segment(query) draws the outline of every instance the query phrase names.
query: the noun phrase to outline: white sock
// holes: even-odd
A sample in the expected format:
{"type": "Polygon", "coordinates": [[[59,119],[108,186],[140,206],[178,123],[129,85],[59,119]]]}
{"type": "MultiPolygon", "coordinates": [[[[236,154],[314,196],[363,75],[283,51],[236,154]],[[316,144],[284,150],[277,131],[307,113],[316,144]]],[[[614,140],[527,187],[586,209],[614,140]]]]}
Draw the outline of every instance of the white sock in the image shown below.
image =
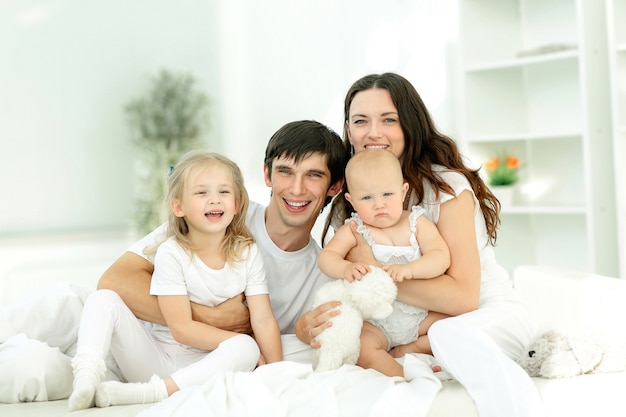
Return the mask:
{"type": "Polygon", "coordinates": [[[89,408],[94,406],[94,398],[97,386],[105,375],[106,369],[105,362],[100,356],[90,352],[84,352],[76,355],[71,362],[73,369],[74,380],[73,381],[73,390],[68,401],[68,407],[70,411],[74,411],[89,408]]]}
{"type": "Polygon", "coordinates": [[[154,374],[149,382],[141,383],[123,383],[115,381],[107,381],[99,384],[96,391],[95,401],[96,407],[107,407],[115,405],[140,404],[151,403],[160,401],[168,397],[166,386],[164,381],[154,374]]]}

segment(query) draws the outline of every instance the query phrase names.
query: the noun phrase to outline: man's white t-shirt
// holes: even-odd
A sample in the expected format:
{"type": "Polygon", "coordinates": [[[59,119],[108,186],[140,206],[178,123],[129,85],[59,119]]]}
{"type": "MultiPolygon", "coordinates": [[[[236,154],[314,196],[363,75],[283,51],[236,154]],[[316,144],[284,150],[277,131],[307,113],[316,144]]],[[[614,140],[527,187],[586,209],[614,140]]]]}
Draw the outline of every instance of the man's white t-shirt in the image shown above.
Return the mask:
{"type": "MultiPolygon", "coordinates": [[[[247,225],[255,238],[258,249],[262,256],[273,312],[278,322],[282,334],[295,334],[295,324],[301,315],[311,309],[316,290],[330,279],[319,270],[317,264],[317,259],[321,249],[311,236],[307,246],[297,252],[286,252],[277,247],[269,237],[265,224],[265,207],[255,202],[251,202],[246,217],[247,225]]],[[[128,251],[132,252],[154,263],[154,255],[146,256],[143,249],[165,241],[166,224],[163,224],[152,232],[130,247],[128,251]]]]}

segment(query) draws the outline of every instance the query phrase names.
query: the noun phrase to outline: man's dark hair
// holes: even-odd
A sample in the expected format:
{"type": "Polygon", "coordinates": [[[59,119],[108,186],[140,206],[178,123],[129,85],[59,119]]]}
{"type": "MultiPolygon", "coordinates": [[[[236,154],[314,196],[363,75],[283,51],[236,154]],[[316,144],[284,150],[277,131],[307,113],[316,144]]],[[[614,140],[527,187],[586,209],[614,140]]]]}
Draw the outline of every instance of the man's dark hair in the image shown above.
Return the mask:
{"type": "Polygon", "coordinates": [[[271,175],[273,161],[277,158],[284,157],[293,160],[297,163],[301,162],[304,158],[316,153],[326,156],[327,164],[330,174],[331,185],[344,178],[344,172],[347,161],[347,154],[345,146],[339,135],[330,128],[323,124],[313,120],[302,120],[288,123],[275,132],[270,139],[266,148],[264,163],[271,175]]]}

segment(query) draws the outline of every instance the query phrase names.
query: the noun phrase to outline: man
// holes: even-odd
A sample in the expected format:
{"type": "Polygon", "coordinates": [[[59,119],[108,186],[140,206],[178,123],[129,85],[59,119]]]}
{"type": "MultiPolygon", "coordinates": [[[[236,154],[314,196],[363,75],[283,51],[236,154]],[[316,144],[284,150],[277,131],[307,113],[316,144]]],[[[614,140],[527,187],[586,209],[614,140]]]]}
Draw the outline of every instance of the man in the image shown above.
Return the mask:
{"type": "MultiPolygon", "coordinates": [[[[270,139],[266,149],[264,164],[264,176],[266,185],[271,188],[271,200],[266,208],[252,201],[245,220],[255,238],[264,262],[272,306],[283,336],[283,353],[285,359],[311,363],[312,359],[311,340],[327,325],[327,319],[336,313],[331,310],[337,303],[327,303],[305,314],[312,304],[314,293],[328,278],[317,268],[317,259],[320,249],[310,234],[320,212],[341,189],[346,160],[344,147],[340,137],[326,126],[314,121],[295,121],[282,126],[270,139]],[[295,332],[302,341],[296,340],[295,332]]],[[[154,260],[143,253],[143,249],[164,240],[165,230],[164,224],[135,244],[104,273],[98,284],[99,289],[107,288],[117,292],[138,318],[164,324],[155,296],[148,295],[154,260]]],[[[212,308],[191,303],[194,319],[218,327],[241,332],[249,331],[248,313],[241,295],[212,308]]]]}

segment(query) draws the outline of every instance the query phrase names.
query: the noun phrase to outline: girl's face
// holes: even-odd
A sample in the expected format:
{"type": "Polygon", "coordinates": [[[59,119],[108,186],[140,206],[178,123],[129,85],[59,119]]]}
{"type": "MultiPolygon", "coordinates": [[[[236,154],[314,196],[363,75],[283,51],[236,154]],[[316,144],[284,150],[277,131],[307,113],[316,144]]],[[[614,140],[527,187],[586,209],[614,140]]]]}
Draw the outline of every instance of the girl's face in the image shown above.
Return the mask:
{"type": "Polygon", "coordinates": [[[355,152],[371,148],[379,148],[388,150],[399,159],[404,151],[405,142],[404,136],[400,123],[398,112],[392,101],[390,94],[386,89],[374,88],[357,93],[350,104],[349,117],[346,122],[349,141],[353,146],[355,152]]]}
{"type": "Polygon", "coordinates": [[[186,183],[181,200],[173,200],[172,208],[176,216],[185,218],[191,233],[218,233],[223,235],[239,209],[236,200],[236,190],[232,173],[228,167],[218,163],[214,163],[207,167],[191,173],[186,183]]]}

